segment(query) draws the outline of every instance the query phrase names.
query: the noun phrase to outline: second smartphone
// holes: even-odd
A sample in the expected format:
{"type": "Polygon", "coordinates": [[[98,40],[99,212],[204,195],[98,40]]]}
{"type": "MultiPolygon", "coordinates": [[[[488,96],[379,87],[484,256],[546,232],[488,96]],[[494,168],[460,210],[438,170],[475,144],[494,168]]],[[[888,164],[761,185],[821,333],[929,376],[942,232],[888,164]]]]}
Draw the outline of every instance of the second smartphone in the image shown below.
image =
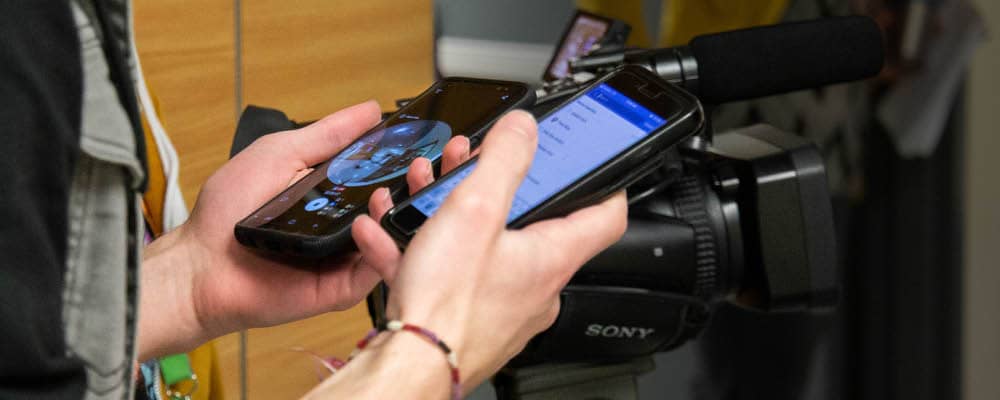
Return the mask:
{"type": "MultiPolygon", "coordinates": [[[[704,115],[699,102],[694,96],[668,83],[641,67],[627,66],[603,78],[539,119],[537,151],[525,178],[517,190],[507,219],[507,227],[518,228],[538,220],[566,214],[574,210],[596,202],[631,184],[660,165],[663,151],[696,133],[703,127],[704,115]]],[[[399,244],[405,245],[427,218],[437,211],[451,191],[475,169],[476,159],[472,159],[395,207],[383,217],[380,223],[399,244]]]]}
{"type": "Polygon", "coordinates": [[[396,198],[405,186],[405,174],[411,162],[418,157],[429,158],[436,167],[445,145],[455,135],[469,136],[471,147],[476,146],[484,133],[503,113],[511,109],[528,107],[534,102],[534,95],[525,84],[513,82],[452,77],[438,82],[334,156],[241,221],[235,227],[235,237],[243,245],[277,253],[309,258],[320,258],[356,248],[350,234],[350,226],[355,217],[366,212],[369,198],[375,189],[387,186],[396,198]]]}

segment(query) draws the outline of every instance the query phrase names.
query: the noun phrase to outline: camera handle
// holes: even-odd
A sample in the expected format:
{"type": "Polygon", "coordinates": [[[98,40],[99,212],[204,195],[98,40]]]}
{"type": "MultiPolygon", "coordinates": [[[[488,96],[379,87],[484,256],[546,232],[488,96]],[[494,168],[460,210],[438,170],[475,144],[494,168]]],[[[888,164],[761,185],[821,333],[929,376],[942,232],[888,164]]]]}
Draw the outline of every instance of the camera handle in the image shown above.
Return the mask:
{"type": "Polygon", "coordinates": [[[505,368],[496,375],[493,380],[498,400],[540,400],[563,399],[604,400],[638,400],[637,377],[652,370],[656,367],[650,355],[615,363],[598,364],[594,363],[547,363],[525,367],[505,368]]]}

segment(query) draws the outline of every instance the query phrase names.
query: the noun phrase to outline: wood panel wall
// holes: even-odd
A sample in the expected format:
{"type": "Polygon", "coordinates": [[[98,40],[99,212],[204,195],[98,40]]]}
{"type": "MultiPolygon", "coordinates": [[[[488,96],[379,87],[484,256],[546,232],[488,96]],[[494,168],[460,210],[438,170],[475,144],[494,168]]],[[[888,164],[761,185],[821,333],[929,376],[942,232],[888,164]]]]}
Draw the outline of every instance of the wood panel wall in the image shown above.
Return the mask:
{"type": "MultiPolygon", "coordinates": [[[[211,173],[226,161],[236,120],[234,29],[232,0],[159,0],[134,2],[134,32],[140,59],[148,85],[159,106],[161,119],[177,150],[181,168],[179,177],[183,193],[189,207],[193,206],[201,186],[211,173]]],[[[215,340],[223,384],[228,399],[238,399],[240,394],[239,357],[239,338],[237,333],[215,340]]]]}
{"type": "MultiPolygon", "coordinates": [[[[159,102],[164,123],[178,151],[181,163],[181,185],[189,205],[193,205],[203,181],[226,160],[235,125],[237,104],[253,104],[281,109],[293,119],[301,121],[318,119],[340,108],[374,98],[387,110],[392,109],[394,99],[416,95],[433,81],[432,0],[397,2],[388,0],[350,1],[304,0],[293,2],[274,0],[237,1],[229,0],[160,0],[134,2],[135,34],[147,80],[159,102]],[[239,22],[240,43],[236,43],[235,5],[239,3],[242,18],[239,22]],[[242,98],[236,99],[237,71],[242,75],[242,98]],[[237,48],[243,64],[236,69],[237,48]]],[[[254,399],[286,399],[299,397],[318,382],[314,360],[294,348],[301,348],[318,354],[345,357],[370,325],[363,304],[345,312],[328,314],[298,322],[249,332],[247,354],[247,397],[254,399]]],[[[236,334],[216,340],[227,399],[240,399],[239,340],[236,334]]]]}

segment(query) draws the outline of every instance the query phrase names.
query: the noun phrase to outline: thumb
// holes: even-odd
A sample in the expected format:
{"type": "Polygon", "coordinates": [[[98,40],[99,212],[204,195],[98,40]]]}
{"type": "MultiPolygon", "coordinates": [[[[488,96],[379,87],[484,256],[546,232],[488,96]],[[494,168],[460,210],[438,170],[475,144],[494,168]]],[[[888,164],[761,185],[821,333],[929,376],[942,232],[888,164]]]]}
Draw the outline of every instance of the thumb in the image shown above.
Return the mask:
{"type": "Polygon", "coordinates": [[[314,123],[299,129],[266,135],[253,144],[246,150],[254,150],[263,156],[299,165],[299,169],[310,167],[327,160],[378,123],[381,115],[378,104],[372,100],[340,110],[314,123]]]}

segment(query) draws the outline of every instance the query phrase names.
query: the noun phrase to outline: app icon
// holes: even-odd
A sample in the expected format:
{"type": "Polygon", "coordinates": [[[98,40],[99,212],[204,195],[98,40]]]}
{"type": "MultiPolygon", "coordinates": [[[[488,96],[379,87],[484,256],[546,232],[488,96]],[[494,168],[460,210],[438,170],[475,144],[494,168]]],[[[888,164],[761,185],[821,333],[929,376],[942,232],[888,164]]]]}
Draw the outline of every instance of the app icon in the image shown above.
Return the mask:
{"type": "Polygon", "coordinates": [[[329,199],[325,197],[319,197],[308,202],[305,206],[305,210],[309,212],[313,212],[321,209],[329,203],[329,199]]]}

